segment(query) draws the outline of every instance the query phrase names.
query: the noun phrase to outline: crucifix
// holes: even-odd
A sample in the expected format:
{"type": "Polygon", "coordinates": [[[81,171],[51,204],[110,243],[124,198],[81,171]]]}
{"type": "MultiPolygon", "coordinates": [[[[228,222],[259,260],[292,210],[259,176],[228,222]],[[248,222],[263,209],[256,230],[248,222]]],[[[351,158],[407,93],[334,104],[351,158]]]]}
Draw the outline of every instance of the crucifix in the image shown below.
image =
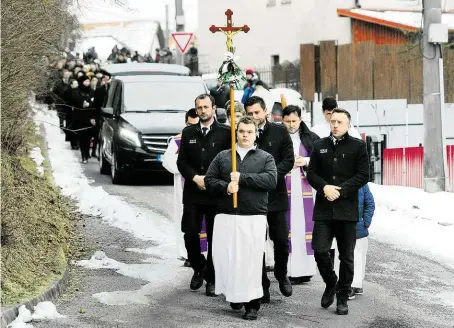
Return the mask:
{"type": "MultiPolygon", "coordinates": [[[[233,56],[235,49],[233,45],[233,35],[234,35],[240,32],[249,32],[250,28],[246,25],[241,27],[237,27],[233,26],[232,22],[232,18],[233,12],[229,9],[224,13],[227,17],[227,26],[223,27],[212,25],[209,29],[212,33],[221,32],[225,34],[227,38],[226,45],[228,52],[232,54],[231,58],[228,61],[228,65],[234,65],[233,60],[233,56]]],[[[232,147],[232,172],[236,172],[236,133],[235,110],[234,83],[230,83],[230,118],[232,147]]],[[[233,193],[233,208],[237,208],[237,193],[233,193]]]]}
{"type": "Polygon", "coordinates": [[[227,38],[226,43],[227,51],[232,53],[233,54],[235,50],[233,46],[233,35],[234,35],[240,32],[248,33],[250,29],[247,25],[245,25],[241,27],[236,27],[232,25],[232,17],[233,13],[232,10],[228,9],[225,13],[227,17],[227,26],[223,27],[219,27],[214,25],[211,26],[209,30],[213,33],[219,32],[223,32],[226,36],[227,38]]]}

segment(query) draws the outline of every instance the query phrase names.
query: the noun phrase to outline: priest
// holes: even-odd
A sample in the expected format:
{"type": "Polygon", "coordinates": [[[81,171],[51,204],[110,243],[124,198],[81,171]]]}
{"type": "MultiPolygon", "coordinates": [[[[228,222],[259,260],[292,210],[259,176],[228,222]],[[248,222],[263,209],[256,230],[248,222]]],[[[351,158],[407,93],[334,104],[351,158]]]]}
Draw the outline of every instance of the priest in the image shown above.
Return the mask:
{"type": "Polygon", "coordinates": [[[295,157],[295,163],[293,169],[286,177],[286,182],[289,200],[289,208],[287,212],[288,225],[290,230],[289,237],[289,250],[288,273],[290,281],[294,285],[309,282],[312,276],[316,275],[316,264],[311,243],[312,239],[313,225],[312,219],[314,206],[313,190],[306,179],[305,170],[309,162],[309,157],[314,145],[314,141],[320,138],[315,133],[311,132],[301,118],[301,110],[298,106],[290,105],[283,109],[283,123],[289,132],[292,140],[295,157]]]}

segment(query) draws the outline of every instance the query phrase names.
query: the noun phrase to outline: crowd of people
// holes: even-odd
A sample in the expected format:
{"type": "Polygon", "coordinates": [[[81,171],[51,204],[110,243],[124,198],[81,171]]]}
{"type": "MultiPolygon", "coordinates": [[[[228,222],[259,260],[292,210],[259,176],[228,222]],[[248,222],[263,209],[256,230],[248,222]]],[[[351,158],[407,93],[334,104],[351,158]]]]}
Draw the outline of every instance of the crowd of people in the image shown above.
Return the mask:
{"type": "Polygon", "coordinates": [[[98,156],[96,152],[99,132],[100,112],[108,91],[110,83],[111,75],[101,68],[94,52],[88,52],[89,56],[84,55],[85,60],[71,55],[68,51],[60,58],[52,62],[47,73],[48,87],[49,92],[38,96],[39,99],[47,103],[51,109],[55,109],[57,111],[61,127],[65,134],[66,141],[70,143],[72,149],[80,149],[81,155],[81,162],[86,164],[89,158],[98,156]]]}
{"type": "MultiPolygon", "coordinates": [[[[281,292],[286,298],[293,295],[293,286],[309,283],[318,271],[326,285],[320,303],[323,308],[329,308],[337,297],[336,314],[345,315],[349,312],[347,301],[363,293],[363,282],[366,262],[368,229],[371,224],[375,206],[373,197],[367,185],[369,178],[369,165],[366,147],[359,134],[351,125],[350,113],[337,107],[336,99],[329,97],[323,101],[323,113],[326,120],[323,124],[309,128],[301,118],[301,108],[291,105],[282,110],[282,124],[273,123],[265,100],[255,95],[235,104],[236,127],[231,127],[219,121],[216,111],[216,98],[204,93],[195,99],[195,106],[186,113],[186,129],[172,139],[163,158],[163,164],[174,176],[174,216],[179,256],[194,272],[189,287],[197,291],[206,280],[206,296],[213,297],[223,294],[233,310],[238,311],[245,307],[244,320],[256,320],[261,304],[270,303],[271,297],[266,267],[272,267],[281,292]],[[236,128],[236,151],[233,157],[230,128],[236,128]],[[235,158],[237,162],[235,171],[231,163],[235,158]],[[201,238],[202,234],[207,236],[207,243],[201,238]]],[[[227,111],[231,110],[228,102],[227,111]]]]}

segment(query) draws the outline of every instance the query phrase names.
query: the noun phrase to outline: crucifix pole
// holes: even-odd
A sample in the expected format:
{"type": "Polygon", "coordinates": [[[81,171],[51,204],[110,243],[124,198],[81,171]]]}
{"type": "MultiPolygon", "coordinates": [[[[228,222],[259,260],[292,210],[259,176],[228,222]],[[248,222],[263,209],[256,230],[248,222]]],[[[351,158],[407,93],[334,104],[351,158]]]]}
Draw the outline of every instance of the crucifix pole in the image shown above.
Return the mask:
{"type": "MultiPolygon", "coordinates": [[[[220,27],[213,25],[208,29],[213,33],[220,32],[225,34],[227,38],[226,43],[226,48],[228,52],[234,54],[235,50],[233,43],[233,35],[242,32],[247,33],[251,29],[246,25],[241,27],[237,27],[233,26],[232,19],[233,11],[229,9],[225,13],[227,20],[227,25],[224,27],[220,27]]],[[[232,163],[232,172],[237,172],[236,163],[236,133],[235,110],[234,85],[235,84],[231,83],[229,84],[230,92],[230,112],[231,134],[232,163]]],[[[233,193],[233,207],[237,209],[237,193],[233,193]]]]}

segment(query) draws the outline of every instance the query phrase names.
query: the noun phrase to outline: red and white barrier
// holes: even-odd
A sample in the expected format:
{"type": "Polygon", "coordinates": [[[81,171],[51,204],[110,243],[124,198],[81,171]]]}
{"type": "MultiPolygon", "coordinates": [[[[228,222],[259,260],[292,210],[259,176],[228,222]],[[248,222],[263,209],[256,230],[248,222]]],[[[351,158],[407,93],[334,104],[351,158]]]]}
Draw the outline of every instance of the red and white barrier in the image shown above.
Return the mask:
{"type": "MultiPolygon", "coordinates": [[[[396,148],[384,149],[383,160],[383,185],[393,185],[406,186],[423,189],[424,171],[424,151],[423,147],[409,147],[407,148],[396,148]]],[[[454,192],[454,145],[448,145],[446,150],[447,158],[447,166],[448,186],[447,190],[454,192]]]]}

